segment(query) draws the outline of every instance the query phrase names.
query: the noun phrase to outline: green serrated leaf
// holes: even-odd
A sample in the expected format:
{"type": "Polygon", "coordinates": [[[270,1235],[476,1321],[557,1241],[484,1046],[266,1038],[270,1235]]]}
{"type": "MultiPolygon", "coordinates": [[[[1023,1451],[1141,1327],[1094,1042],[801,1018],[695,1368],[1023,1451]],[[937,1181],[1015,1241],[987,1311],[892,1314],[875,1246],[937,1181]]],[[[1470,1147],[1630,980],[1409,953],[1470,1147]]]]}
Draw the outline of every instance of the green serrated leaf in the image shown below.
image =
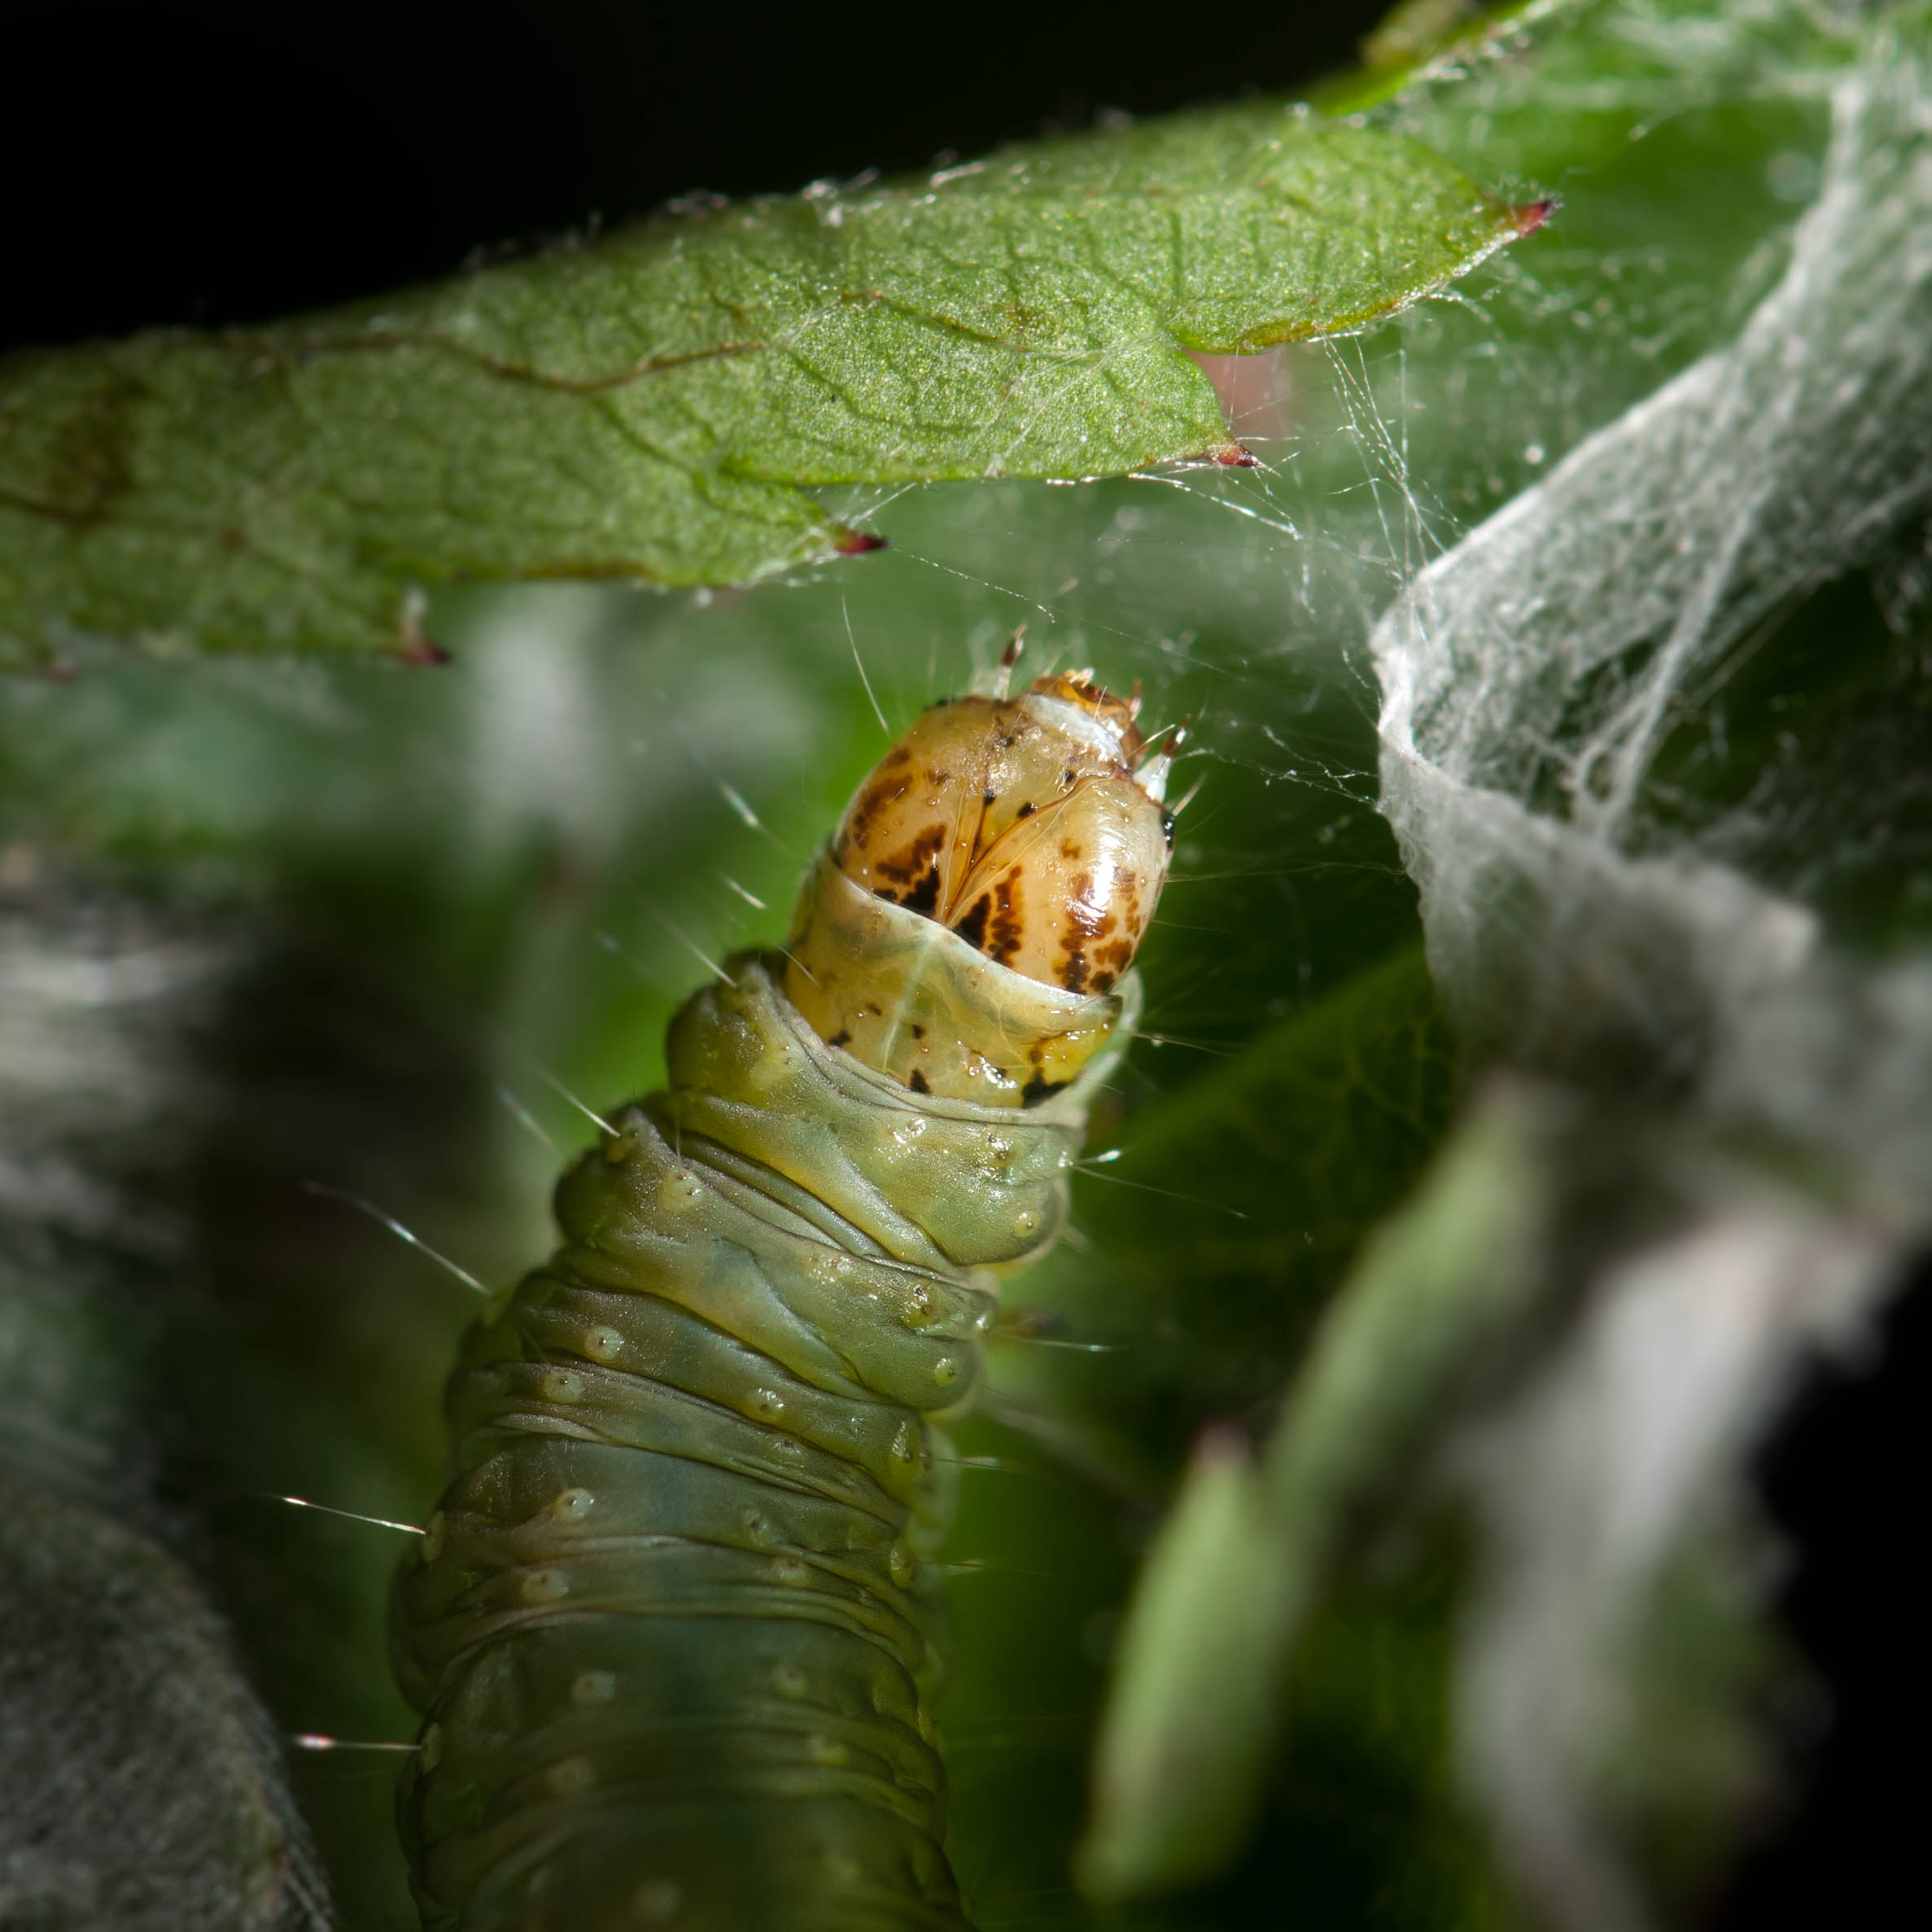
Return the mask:
{"type": "Polygon", "coordinates": [[[1183,352],[1239,352],[1357,327],[1440,286],[1542,218],[1495,199],[1423,146],[1273,103],[1252,103],[1008,150],[919,181],[685,208],[620,234],[337,313],[208,337],[176,333],[15,359],[0,371],[0,666],[46,662],[76,633],[138,638],[162,649],[391,649],[428,655],[410,592],[454,579],[623,579],[663,585],[734,584],[877,544],[878,537],[840,526],[806,491],[816,484],[1008,476],[1085,478],[1192,459],[1243,463],[1209,380],[1183,352]]]}

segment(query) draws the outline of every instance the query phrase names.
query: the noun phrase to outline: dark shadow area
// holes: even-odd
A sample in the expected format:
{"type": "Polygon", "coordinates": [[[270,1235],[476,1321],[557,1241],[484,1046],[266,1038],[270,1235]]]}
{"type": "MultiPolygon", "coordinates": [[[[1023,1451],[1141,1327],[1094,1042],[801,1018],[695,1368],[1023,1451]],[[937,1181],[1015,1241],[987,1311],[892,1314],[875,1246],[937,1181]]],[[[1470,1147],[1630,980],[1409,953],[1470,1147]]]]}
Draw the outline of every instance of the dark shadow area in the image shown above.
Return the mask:
{"type": "Polygon", "coordinates": [[[1932,1724],[1932,1672],[1926,1668],[1932,1595],[1921,1545],[1923,1484],[1932,1456],[1932,1263],[1922,1263],[1882,1324],[1882,1353],[1867,1373],[1819,1373],[1760,1459],[1761,1495],[1794,1555],[1778,1606],[1784,1630],[1818,1681],[1826,1704],[1793,1768],[1793,1795],[1737,1869],[1711,1922],[1723,1932],[1782,1932],[1783,1928],[1922,1922],[1932,1911],[1932,1887],[1922,1855],[1925,1740],[1932,1724]]]}
{"type": "Polygon", "coordinates": [[[1355,42],[1383,10],[1378,0],[1278,6],[1195,18],[1146,0],[1109,0],[1025,9],[745,7],[573,0],[515,8],[347,0],[323,9],[195,0],[161,10],[121,0],[24,0],[7,12],[0,175],[8,185],[7,299],[0,349],[169,325],[222,326],[336,302],[452,271],[477,250],[622,220],[695,188],[733,195],[797,189],[814,177],[913,168],[1055,127],[1080,128],[1104,109],[1150,113],[1248,91],[1291,90],[1353,60],[1355,42]]]}
{"type": "MultiPolygon", "coordinates": [[[[288,1774],[324,1860],[343,1927],[384,1932],[413,1922],[394,1823],[398,1752],[418,1723],[385,1668],[388,1584],[412,1537],[387,1525],[421,1521],[432,1493],[420,1478],[444,1450],[439,1392],[476,1299],[463,1283],[374,1218],[389,1214],[438,1252],[457,1244],[447,1230],[474,1226],[490,1235],[487,1088],[461,1022],[425,993],[408,903],[365,881],[352,917],[388,920],[396,971],[358,956],[330,930],[328,882],[309,880],[310,897],[229,991],[207,1055],[219,1103],[195,1158],[194,1207],[206,1277],[197,1317],[174,1323],[164,1379],[181,1440],[171,1478],[205,1528],[208,1580],[279,1733],[348,1739],[348,1749],[288,1752],[288,1774]],[[320,1510],[288,1507],[289,1493],[321,1504],[320,1510]]],[[[483,1252],[515,1256],[507,1237],[483,1252]]]]}

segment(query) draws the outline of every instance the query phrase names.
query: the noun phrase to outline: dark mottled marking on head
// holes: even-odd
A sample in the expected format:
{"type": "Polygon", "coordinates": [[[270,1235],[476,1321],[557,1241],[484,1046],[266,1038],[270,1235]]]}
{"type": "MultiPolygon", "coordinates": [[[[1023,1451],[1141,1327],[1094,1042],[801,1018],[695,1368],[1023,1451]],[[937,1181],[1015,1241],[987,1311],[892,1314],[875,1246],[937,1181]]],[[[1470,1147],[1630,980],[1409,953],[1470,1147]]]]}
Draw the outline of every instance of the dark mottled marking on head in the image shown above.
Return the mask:
{"type": "Polygon", "coordinates": [[[922,1041],[925,1038],[926,1029],[923,1025],[916,1022],[910,1025],[910,1030],[914,1039],[922,1041]]]}
{"type": "MultiPolygon", "coordinates": [[[[1060,849],[1061,855],[1070,862],[1078,862],[1082,855],[1082,849],[1070,839],[1062,839],[1060,849]]],[[[1076,891],[1091,890],[1091,881],[1084,879],[1076,882],[1076,891]]]]}
{"type": "Polygon", "coordinates": [[[931,863],[926,873],[910,891],[904,894],[899,902],[904,907],[929,917],[936,914],[942,882],[938,863],[935,858],[931,863]]]}
{"type": "Polygon", "coordinates": [[[841,863],[851,845],[863,846],[878,813],[904,795],[908,785],[906,769],[912,762],[911,754],[902,744],[888,754],[855,801],[834,853],[841,863]]]}
{"type": "Polygon", "coordinates": [[[876,862],[872,870],[901,889],[895,892],[885,886],[875,888],[878,895],[928,916],[936,912],[942,882],[938,857],[946,841],[946,830],[942,825],[933,824],[924,828],[898,853],[876,862]]]}
{"type": "Polygon", "coordinates": [[[834,1047],[843,1048],[850,1044],[851,1035],[848,1030],[842,1029],[828,1041],[828,1044],[834,1047]]]}
{"type": "Polygon", "coordinates": [[[990,808],[994,805],[997,800],[997,794],[994,790],[986,789],[982,795],[982,803],[985,807],[990,808]]]}
{"type": "MultiPolygon", "coordinates": [[[[1068,990],[1078,994],[1108,990],[1095,984],[1090,986],[1090,942],[1106,938],[1118,925],[1118,916],[1112,910],[1091,903],[1093,885],[1091,872],[1082,872],[1072,881],[1072,892],[1067,910],[1067,924],[1061,942],[1064,964],[1060,975],[1061,985],[1068,990]]],[[[1106,976],[1110,988],[1114,976],[1106,976]]]]}
{"type": "Polygon", "coordinates": [[[977,949],[984,951],[992,903],[990,894],[982,894],[952,929],[957,935],[977,949]]]}
{"type": "Polygon", "coordinates": [[[1064,1086],[1067,1082],[1050,1082],[1037,1076],[1027,1082],[1022,1089],[1022,1106],[1032,1106],[1047,1098],[1064,1086]]]}
{"type": "Polygon", "coordinates": [[[1024,915],[1020,901],[1018,872],[1009,871],[995,881],[993,890],[994,906],[988,939],[984,950],[1000,964],[1009,964],[1019,951],[1024,938],[1024,915]]]}
{"type": "Polygon", "coordinates": [[[908,1074],[907,1083],[911,1091],[922,1095],[928,1095],[930,1091],[929,1084],[922,1072],[916,1069],[908,1074]]]}
{"type": "Polygon", "coordinates": [[[872,869],[883,877],[903,885],[910,884],[926,872],[933,858],[944,845],[946,835],[944,826],[936,824],[924,828],[898,852],[876,861],[872,869]]]}
{"type": "Polygon", "coordinates": [[[1019,819],[1025,819],[1034,815],[1037,809],[1036,804],[1030,800],[1023,803],[1019,808],[1016,815],[1019,819]]]}

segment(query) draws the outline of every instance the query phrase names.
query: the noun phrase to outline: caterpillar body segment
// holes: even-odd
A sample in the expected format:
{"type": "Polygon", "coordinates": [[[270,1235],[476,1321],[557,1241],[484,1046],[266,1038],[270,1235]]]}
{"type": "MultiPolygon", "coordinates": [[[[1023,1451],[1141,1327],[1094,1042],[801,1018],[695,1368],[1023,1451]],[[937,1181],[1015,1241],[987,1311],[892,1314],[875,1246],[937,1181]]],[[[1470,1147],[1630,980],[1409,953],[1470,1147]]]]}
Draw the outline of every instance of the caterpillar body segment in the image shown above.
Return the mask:
{"type": "MultiPolygon", "coordinates": [[[[1104,989],[1048,981],[1014,969],[921,907],[886,898],[861,876],[863,787],[831,851],[807,876],[788,955],[740,955],[674,1018],[667,1044],[670,1086],[614,1116],[615,1132],[565,1174],[555,1198],[562,1244],[549,1261],[496,1300],[467,1336],[445,1401],[457,1445],[454,1477],[397,1583],[392,1637],[400,1679],[426,1720],[400,1795],[404,1834],[425,1925],[470,1932],[597,1932],[658,1925],[694,1932],[959,1932],[967,1923],[944,1850],[943,1772],[928,1710],[942,1608],[933,1554],[951,1510],[945,1418],[971,1399],[1003,1272],[1056,1238],[1091,1097],[1126,1044],[1139,999],[1125,959],[1104,989]]],[[[1095,869],[1067,856],[1114,807],[1098,798],[1059,814],[1051,854],[1016,841],[1000,859],[1021,882],[1095,869]]],[[[1156,867],[1134,845],[1132,893],[1082,917],[1139,937],[1165,861],[1158,799],[1138,793],[1161,841],[1156,867]]],[[[1066,792],[1120,780],[1089,744],[1062,745],[1053,775],[1066,792]]],[[[1016,811],[959,875],[981,885],[1016,811]]],[[[946,806],[947,764],[923,759],[919,783],[946,806]]],[[[988,705],[1003,731],[1035,694],[988,705]]],[[[959,760],[977,804],[986,773],[959,760]]]]}

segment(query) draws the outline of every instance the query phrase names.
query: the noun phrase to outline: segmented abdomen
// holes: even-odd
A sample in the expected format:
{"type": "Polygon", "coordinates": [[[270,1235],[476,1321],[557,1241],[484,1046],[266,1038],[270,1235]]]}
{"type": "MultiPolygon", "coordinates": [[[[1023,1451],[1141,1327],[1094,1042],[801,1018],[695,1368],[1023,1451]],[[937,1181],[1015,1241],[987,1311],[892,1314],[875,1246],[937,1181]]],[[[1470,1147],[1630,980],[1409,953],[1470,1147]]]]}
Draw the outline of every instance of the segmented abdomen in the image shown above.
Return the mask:
{"type": "Polygon", "coordinates": [[[394,1637],[403,1681],[430,1720],[403,1794],[405,1834],[426,1925],[570,1932],[655,1925],[714,1932],[855,1932],[965,1924],[944,1852],[942,1772],[921,1699],[938,1604],[929,1554],[947,1515],[945,1451],[931,1418],[968,1394],[995,1303],[981,1265],[1014,1261],[1052,1239],[1064,1214],[1064,1166],[1082,1133],[1084,1088],[1026,1110],[924,1095],[821,1042],[754,958],[681,1012],[669,1040],[671,1087],[622,1113],[618,1134],[566,1175],[556,1202],[565,1245],[473,1329],[448,1392],[460,1470],[398,1585],[394,1637]]]}

